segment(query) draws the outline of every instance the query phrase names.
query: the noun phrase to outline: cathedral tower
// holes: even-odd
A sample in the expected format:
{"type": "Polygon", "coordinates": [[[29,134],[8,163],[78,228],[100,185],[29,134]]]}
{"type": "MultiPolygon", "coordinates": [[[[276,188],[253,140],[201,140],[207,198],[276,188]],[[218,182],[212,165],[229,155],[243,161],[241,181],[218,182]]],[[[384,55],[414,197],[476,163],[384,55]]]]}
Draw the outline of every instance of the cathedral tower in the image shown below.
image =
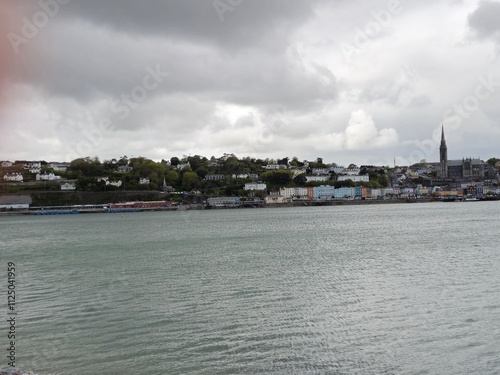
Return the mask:
{"type": "Polygon", "coordinates": [[[444,132],[444,127],[442,124],[442,131],[440,149],[439,147],[440,153],[440,170],[441,176],[439,177],[446,178],[448,177],[448,166],[447,149],[444,132]]]}

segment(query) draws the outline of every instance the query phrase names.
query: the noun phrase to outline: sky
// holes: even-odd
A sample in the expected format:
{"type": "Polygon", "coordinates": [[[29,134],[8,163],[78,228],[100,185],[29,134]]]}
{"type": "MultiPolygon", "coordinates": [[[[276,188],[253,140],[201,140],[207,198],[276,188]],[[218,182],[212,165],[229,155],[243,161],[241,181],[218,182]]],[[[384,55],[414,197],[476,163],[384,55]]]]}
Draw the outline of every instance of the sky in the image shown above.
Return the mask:
{"type": "Polygon", "coordinates": [[[444,124],[449,159],[500,157],[500,54],[500,1],[466,0],[392,0],[388,1],[332,0],[105,0],[92,2],[80,0],[2,0],[0,18],[0,160],[70,161],[78,157],[97,156],[101,159],[142,156],[155,160],[192,155],[215,156],[232,153],[239,157],[273,158],[294,157],[340,164],[405,165],[439,159],[439,138],[444,124]]]}

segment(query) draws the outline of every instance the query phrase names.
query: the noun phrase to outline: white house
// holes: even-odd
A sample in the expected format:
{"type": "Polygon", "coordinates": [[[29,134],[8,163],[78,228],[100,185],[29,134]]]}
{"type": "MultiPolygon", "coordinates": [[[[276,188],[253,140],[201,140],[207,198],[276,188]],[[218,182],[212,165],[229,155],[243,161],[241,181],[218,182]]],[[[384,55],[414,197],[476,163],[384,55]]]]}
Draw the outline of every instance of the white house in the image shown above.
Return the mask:
{"type": "Polygon", "coordinates": [[[141,177],[139,180],[139,184],[144,185],[148,185],[150,182],[149,178],[145,178],[141,177]]]}
{"type": "Polygon", "coordinates": [[[76,188],[75,184],[73,183],[65,183],[61,185],[61,190],[65,190],[66,191],[75,190],[76,188]]]}
{"type": "Polygon", "coordinates": [[[59,171],[63,172],[67,171],[68,168],[70,164],[65,162],[52,162],[47,164],[47,168],[51,169],[55,171],[59,171]]]}
{"type": "Polygon", "coordinates": [[[2,161],[1,163],[1,167],[8,168],[8,167],[12,167],[13,163],[9,161],[2,161]]]}
{"type": "Polygon", "coordinates": [[[264,167],[267,170],[278,170],[280,169],[280,165],[276,164],[269,164],[264,167]]]}
{"type": "Polygon", "coordinates": [[[42,166],[40,161],[31,161],[29,162],[25,162],[24,165],[24,169],[30,170],[31,169],[41,169],[42,166]]]}
{"type": "Polygon", "coordinates": [[[246,183],[244,187],[244,190],[251,191],[263,191],[267,189],[267,185],[264,183],[258,182],[256,183],[246,183]]]}
{"type": "Polygon", "coordinates": [[[118,172],[127,173],[132,171],[134,169],[130,166],[126,165],[120,165],[122,166],[118,166],[117,169],[118,172]]]}
{"type": "Polygon", "coordinates": [[[108,181],[110,180],[106,181],[106,185],[108,186],[112,186],[119,187],[122,185],[122,180],[114,181],[108,181]]]}
{"type": "Polygon", "coordinates": [[[368,182],[369,180],[369,175],[341,175],[343,176],[338,176],[337,181],[343,181],[350,180],[354,182],[368,182]]]}
{"type": "Polygon", "coordinates": [[[312,174],[317,175],[329,175],[330,172],[329,169],[325,168],[313,168],[312,170],[312,174]]]}
{"type": "Polygon", "coordinates": [[[335,172],[337,174],[343,173],[345,169],[345,167],[341,166],[332,166],[331,168],[330,166],[330,171],[335,172]]]}
{"type": "Polygon", "coordinates": [[[119,187],[122,185],[122,181],[121,180],[115,181],[111,181],[110,182],[109,177],[98,177],[96,178],[97,182],[105,181],[106,186],[114,186],[119,187]]]}
{"type": "Polygon", "coordinates": [[[233,179],[258,179],[259,177],[259,175],[255,173],[250,173],[246,174],[234,174],[230,177],[233,179]]]}
{"type": "Polygon", "coordinates": [[[321,176],[306,176],[306,181],[309,182],[324,182],[329,180],[329,176],[324,176],[325,175],[321,176]]]}
{"type": "Polygon", "coordinates": [[[23,180],[23,175],[20,173],[15,173],[11,174],[8,174],[4,175],[3,179],[6,181],[11,181],[22,182],[23,180]]]}
{"type": "Polygon", "coordinates": [[[343,171],[343,173],[344,173],[348,175],[359,175],[360,171],[360,168],[348,168],[343,171]]]}
{"type": "Polygon", "coordinates": [[[41,174],[37,173],[36,176],[36,180],[38,181],[42,180],[47,181],[57,180],[61,179],[61,176],[58,176],[53,173],[48,173],[41,174]]]}

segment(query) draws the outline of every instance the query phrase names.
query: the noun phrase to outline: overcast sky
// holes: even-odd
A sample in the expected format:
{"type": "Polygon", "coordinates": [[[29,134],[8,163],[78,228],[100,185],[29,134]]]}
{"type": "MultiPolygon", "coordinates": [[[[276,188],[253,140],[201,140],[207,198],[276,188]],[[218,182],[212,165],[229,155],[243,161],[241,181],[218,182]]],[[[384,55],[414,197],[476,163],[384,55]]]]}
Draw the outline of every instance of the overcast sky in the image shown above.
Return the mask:
{"type": "Polygon", "coordinates": [[[321,156],[325,162],[392,165],[395,157],[397,165],[438,159],[440,128],[444,122],[450,160],[465,157],[500,157],[500,21],[500,1],[467,0],[415,1],[341,0],[110,0],[96,1],[70,0],[3,0],[0,12],[0,160],[30,159],[67,162],[77,157],[98,155],[102,160],[123,156],[143,156],[156,160],[186,155],[220,156],[224,153],[264,158],[293,157],[311,160],[321,156]]]}

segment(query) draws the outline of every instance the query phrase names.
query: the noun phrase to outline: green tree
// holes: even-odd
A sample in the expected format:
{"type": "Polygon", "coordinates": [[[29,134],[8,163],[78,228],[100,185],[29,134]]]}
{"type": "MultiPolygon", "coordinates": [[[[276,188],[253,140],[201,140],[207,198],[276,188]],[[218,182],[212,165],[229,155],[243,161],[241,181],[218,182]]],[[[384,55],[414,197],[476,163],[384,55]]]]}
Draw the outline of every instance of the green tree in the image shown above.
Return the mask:
{"type": "Polygon", "coordinates": [[[199,168],[204,166],[208,164],[207,163],[208,159],[199,155],[194,155],[196,156],[189,156],[187,159],[187,160],[190,164],[191,167],[193,171],[195,171],[199,168]]]}
{"type": "Polygon", "coordinates": [[[357,185],[350,179],[348,179],[344,181],[337,181],[335,184],[335,188],[348,187],[354,187],[357,185]]]}
{"type": "Polygon", "coordinates": [[[205,178],[205,177],[208,173],[207,169],[205,167],[201,166],[202,167],[198,167],[195,172],[201,179],[205,178]]]}
{"type": "Polygon", "coordinates": [[[277,161],[277,164],[288,165],[289,159],[290,158],[286,157],[282,159],[278,159],[277,161]]]}
{"type": "Polygon", "coordinates": [[[180,163],[180,161],[178,157],[172,157],[170,160],[171,165],[175,167],[176,166],[180,163]]]}
{"type": "Polygon", "coordinates": [[[274,170],[272,171],[267,171],[262,173],[261,176],[262,180],[265,182],[275,186],[284,186],[291,182],[291,175],[288,171],[284,170],[274,170]]]}
{"type": "Polygon", "coordinates": [[[182,189],[185,191],[189,191],[198,188],[200,184],[200,180],[197,174],[193,172],[189,171],[187,171],[183,173],[182,182],[182,189]]]}
{"type": "Polygon", "coordinates": [[[298,175],[297,175],[293,180],[295,184],[302,187],[306,185],[307,181],[307,179],[305,173],[303,173],[298,175]]]}
{"type": "Polygon", "coordinates": [[[223,174],[234,174],[238,172],[239,172],[240,164],[238,158],[234,156],[231,156],[227,158],[227,159],[224,163],[222,170],[223,174]]]}
{"type": "Polygon", "coordinates": [[[178,172],[174,170],[171,170],[166,173],[165,178],[167,185],[173,186],[177,186],[179,181],[179,174],[178,172]]]}
{"type": "Polygon", "coordinates": [[[489,159],[488,158],[487,162],[489,165],[493,166],[497,165],[495,164],[500,161],[500,159],[493,157],[489,159]]]}

